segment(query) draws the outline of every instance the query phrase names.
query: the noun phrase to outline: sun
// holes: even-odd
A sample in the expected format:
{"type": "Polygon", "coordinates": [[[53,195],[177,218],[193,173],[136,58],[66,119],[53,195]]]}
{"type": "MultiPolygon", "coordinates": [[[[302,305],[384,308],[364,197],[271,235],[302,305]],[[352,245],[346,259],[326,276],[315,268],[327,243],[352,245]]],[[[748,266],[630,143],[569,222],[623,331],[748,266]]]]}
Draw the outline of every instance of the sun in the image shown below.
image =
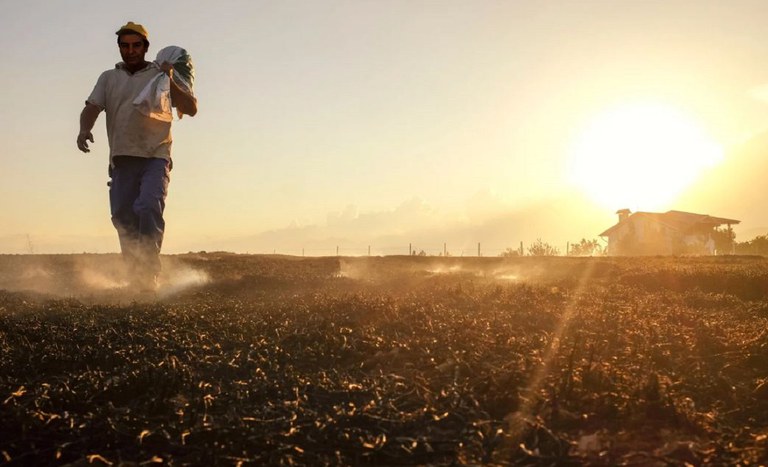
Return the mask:
{"type": "Polygon", "coordinates": [[[630,103],[608,109],[596,116],[579,132],[569,149],[567,179],[597,203],[611,209],[629,208],[633,210],[658,210],[670,208],[675,199],[699,177],[703,170],[714,165],[723,158],[723,149],[697,123],[695,119],[676,108],[665,104],[653,103],[630,103]]]}

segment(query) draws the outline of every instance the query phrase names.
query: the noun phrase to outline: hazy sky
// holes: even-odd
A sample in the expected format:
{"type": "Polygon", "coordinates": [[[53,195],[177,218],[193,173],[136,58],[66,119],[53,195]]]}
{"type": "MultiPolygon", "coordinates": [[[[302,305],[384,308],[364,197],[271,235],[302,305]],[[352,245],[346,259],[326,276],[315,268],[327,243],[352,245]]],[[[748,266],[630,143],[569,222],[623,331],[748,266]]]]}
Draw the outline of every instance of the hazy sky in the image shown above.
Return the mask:
{"type": "MultiPolygon", "coordinates": [[[[85,156],[75,148],[79,113],[99,74],[120,60],[114,31],[128,20],[141,23],[150,31],[150,59],[165,45],[181,45],[193,55],[199,115],[174,122],[174,163],[166,212],[165,253],[204,249],[318,254],[360,253],[370,244],[374,253],[407,253],[408,244],[429,251],[441,250],[445,241],[453,254],[471,254],[480,241],[489,254],[539,238],[564,248],[565,242],[594,237],[615,222],[615,209],[652,210],[680,209],[732,218],[732,212],[713,212],[690,195],[684,203],[671,195],[652,198],[667,181],[653,176],[671,166],[668,175],[694,190],[698,174],[728,163],[731,148],[768,128],[768,106],[762,86],[768,82],[767,2],[760,0],[709,1],[697,0],[564,0],[546,1],[422,0],[288,1],[148,2],[0,0],[5,44],[0,50],[0,84],[4,102],[0,110],[0,253],[114,251],[119,247],[109,217],[106,167],[108,151],[103,113],[97,121],[91,153],[85,156]],[[669,142],[651,127],[655,121],[665,128],[691,128],[689,140],[669,142]],[[650,188],[622,197],[623,178],[650,188]],[[719,158],[705,153],[703,147],[722,149],[719,158]],[[670,155],[658,150],[658,144],[676,148],[670,155]],[[594,165],[593,175],[572,175],[594,165]],[[603,151],[596,160],[585,154],[603,151]]],[[[756,209],[740,211],[743,232],[768,232],[768,218],[756,209]]]]}

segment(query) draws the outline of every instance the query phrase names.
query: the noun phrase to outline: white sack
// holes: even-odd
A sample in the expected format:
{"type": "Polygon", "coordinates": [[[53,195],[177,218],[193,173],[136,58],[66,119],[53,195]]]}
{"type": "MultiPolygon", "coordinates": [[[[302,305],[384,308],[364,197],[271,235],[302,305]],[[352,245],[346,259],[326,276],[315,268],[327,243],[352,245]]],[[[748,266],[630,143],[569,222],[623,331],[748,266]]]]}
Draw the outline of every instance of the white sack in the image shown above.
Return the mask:
{"type": "MultiPolygon", "coordinates": [[[[175,46],[168,46],[159,51],[153,65],[157,67],[159,74],[151,80],[133,101],[138,111],[151,118],[167,122],[173,121],[172,106],[170,95],[170,78],[158,68],[165,62],[173,63],[174,70],[174,81],[181,87],[185,88],[190,94],[194,95],[193,87],[194,81],[194,68],[191,58],[185,49],[175,46]]],[[[179,119],[183,115],[179,111],[179,119]]]]}

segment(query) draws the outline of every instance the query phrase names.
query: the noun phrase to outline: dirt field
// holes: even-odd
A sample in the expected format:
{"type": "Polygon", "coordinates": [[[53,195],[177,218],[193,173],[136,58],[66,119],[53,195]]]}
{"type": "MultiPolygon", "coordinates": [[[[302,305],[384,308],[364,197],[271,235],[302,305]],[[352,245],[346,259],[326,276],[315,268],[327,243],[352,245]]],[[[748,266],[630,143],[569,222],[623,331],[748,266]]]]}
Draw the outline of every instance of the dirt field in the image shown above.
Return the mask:
{"type": "Polygon", "coordinates": [[[120,259],[113,255],[0,256],[0,463],[11,465],[212,464],[393,465],[714,465],[767,463],[768,455],[768,260],[750,257],[678,258],[437,258],[431,257],[305,258],[204,253],[163,257],[164,272],[157,296],[134,296],[124,287],[120,259]]]}

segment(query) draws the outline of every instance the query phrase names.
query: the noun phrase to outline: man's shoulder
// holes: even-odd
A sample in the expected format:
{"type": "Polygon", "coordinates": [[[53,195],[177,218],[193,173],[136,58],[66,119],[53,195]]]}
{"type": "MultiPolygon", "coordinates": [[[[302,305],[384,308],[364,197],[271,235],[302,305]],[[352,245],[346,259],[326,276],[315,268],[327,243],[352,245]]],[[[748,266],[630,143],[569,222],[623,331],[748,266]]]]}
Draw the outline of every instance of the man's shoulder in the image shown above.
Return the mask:
{"type": "Polygon", "coordinates": [[[99,79],[106,79],[112,76],[116,76],[120,71],[116,65],[115,67],[105,70],[99,74],[99,79]]]}

